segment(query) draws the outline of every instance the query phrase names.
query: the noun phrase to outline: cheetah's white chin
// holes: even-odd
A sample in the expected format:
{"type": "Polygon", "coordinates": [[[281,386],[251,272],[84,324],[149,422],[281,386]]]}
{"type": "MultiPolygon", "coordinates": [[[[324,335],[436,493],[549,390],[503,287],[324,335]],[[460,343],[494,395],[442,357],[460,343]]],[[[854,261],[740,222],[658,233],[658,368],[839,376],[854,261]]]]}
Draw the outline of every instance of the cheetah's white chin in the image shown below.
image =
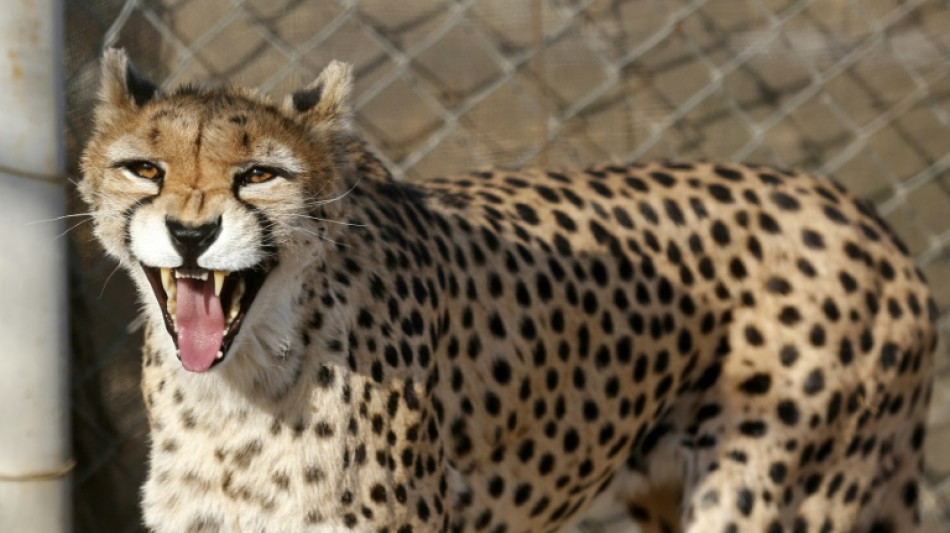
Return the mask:
{"type": "Polygon", "coordinates": [[[160,306],[166,328],[176,347],[176,353],[186,371],[202,373],[224,360],[250,308],[273,265],[261,265],[251,269],[229,272],[196,268],[164,268],[152,267],[141,264],[160,306]]]}

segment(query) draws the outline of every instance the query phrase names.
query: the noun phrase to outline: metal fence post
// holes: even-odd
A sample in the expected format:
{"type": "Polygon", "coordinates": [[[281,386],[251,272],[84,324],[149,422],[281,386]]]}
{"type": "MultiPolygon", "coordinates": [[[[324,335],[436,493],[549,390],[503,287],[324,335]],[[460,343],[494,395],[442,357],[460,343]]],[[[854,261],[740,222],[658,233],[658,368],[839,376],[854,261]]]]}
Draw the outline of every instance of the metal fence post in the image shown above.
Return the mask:
{"type": "Polygon", "coordinates": [[[0,134],[0,347],[0,531],[60,532],[70,530],[68,479],[69,469],[67,358],[68,325],[65,239],[59,239],[64,202],[63,171],[62,6],[60,0],[38,0],[34,2],[6,2],[0,13],[0,105],[5,123],[0,134]]]}

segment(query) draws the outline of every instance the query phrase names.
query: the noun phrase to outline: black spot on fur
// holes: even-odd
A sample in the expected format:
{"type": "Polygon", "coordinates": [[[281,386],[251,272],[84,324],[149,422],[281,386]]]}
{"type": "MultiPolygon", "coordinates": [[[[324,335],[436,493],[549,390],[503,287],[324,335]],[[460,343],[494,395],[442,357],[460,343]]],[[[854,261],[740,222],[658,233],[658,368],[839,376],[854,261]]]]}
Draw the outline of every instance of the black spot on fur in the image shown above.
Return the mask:
{"type": "Polygon", "coordinates": [[[755,501],[755,495],[749,488],[740,488],[737,494],[736,501],[738,509],[744,516],[748,516],[751,514],[755,501]]]}
{"type": "Polygon", "coordinates": [[[785,400],[780,402],[777,408],[777,413],[781,421],[787,425],[792,426],[796,425],[801,417],[797,406],[795,402],[791,400],[785,400]]]}
{"type": "Polygon", "coordinates": [[[740,384],[740,388],[746,395],[764,395],[769,391],[771,384],[771,376],[767,373],[758,373],[747,379],[740,384]]]}

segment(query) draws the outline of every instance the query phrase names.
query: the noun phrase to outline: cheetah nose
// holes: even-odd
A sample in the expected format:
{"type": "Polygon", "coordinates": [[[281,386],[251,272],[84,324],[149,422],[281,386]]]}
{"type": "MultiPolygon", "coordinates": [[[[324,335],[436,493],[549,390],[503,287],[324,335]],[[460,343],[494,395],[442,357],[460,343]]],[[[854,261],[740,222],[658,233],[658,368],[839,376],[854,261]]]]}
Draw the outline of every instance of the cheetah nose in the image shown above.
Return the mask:
{"type": "Polygon", "coordinates": [[[221,218],[219,217],[215,222],[199,225],[186,225],[174,220],[167,219],[166,224],[174,247],[182,255],[184,267],[196,267],[198,257],[211,246],[221,232],[221,218]]]}

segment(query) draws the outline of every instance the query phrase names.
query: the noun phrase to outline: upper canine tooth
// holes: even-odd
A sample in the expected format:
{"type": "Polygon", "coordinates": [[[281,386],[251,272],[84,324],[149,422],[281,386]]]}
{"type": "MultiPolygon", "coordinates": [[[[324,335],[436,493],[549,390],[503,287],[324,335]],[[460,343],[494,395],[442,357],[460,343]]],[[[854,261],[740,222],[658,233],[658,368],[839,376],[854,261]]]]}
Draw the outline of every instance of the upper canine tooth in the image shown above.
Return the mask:
{"type": "Polygon", "coordinates": [[[213,271],[214,275],[214,281],[215,295],[220,296],[226,274],[225,272],[217,270],[213,271]]]}

